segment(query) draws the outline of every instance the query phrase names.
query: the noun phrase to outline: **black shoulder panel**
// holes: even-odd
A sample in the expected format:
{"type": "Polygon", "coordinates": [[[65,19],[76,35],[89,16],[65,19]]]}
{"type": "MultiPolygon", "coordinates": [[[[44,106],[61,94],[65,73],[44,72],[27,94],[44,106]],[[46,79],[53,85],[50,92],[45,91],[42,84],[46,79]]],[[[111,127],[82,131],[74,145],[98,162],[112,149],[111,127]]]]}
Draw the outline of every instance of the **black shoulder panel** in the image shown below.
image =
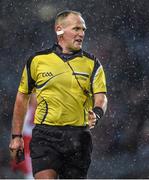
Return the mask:
{"type": "Polygon", "coordinates": [[[41,51],[33,53],[35,54],[31,56],[30,57],[27,61],[26,65],[27,69],[28,81],[28,91],[29,95],[32,91],[32,90],[35,86],[35,82],[31,76],[31,66],[30,68],[31,64],[31,63],[34,58],[35,57],[39,55],[44,55],[45,53],[45,55],[50,53],[54,50],[51,48],[52,49],[48,49],[41,51]]]}
{"type": "Polygon", "coordinates": [[[44,55],[45,53],[45,55],[50,53],[54,50],[51,48],[50,49],[46,49],[41,51],[36,52],[35,55],[35,56],[40,55],[44,55]]]}
{"type": "Polygon", "coordinates": [[[28,60],[26,65],[28,78],[28,93],[29,95],[34,87],[35,83],[36,82],[32,79],[31,74],[31,68],[30,70],[31,63],[33,59],[35,56],[31,56],[28,60]]]}
{"type": "Polygon", "coordinates": [[[94,61],[96,58],[94,55],[85,51],[83,51],[83,55],[90,59],[94,61]]]}
{"type": "Polygon", "coordinates": [[[94,55],[87,52],[83,51],[83,55],[94,61],[94,66],[90,80],[91,84],[91,92],[93,92],[92,85],[93,87],[93,80],[98,69],[101,65],[101,64],[98,58],[97,59],[94,55]]]}

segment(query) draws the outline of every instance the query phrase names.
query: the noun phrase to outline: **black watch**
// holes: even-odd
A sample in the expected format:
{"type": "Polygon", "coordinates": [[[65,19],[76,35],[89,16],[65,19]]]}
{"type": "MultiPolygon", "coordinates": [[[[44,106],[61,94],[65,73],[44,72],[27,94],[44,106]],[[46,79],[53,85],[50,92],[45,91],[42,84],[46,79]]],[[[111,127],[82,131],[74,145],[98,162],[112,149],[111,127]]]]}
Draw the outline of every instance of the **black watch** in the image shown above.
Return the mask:
{"type": "Polygon", "coordinates": [[[22,138],[22,134],[12,134],[12,139],[13,139],[17,137],[22,138]]]}

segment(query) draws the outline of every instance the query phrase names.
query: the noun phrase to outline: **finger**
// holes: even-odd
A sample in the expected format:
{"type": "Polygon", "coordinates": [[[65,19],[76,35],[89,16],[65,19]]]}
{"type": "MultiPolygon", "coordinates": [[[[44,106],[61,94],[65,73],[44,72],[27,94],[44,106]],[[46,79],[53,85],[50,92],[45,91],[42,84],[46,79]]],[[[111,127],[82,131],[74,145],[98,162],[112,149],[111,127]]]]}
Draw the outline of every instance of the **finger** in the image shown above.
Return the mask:
{"type": "Polygon", "coordinates": [[[95,118],[94,116],[90,118],[94,121],[96,121],[96,117],[95,118]]]}
{"type": "Polygon", "coordinates": [[[93,124],[92,123],[91,128],[92,126],[95,127],[95,124],[93,124]]]}
{"type": "Polygon", "coordinates": [[[9,149],[12,153],[14,149],[13,149],[9,147],[9,149]]]}
{"type": "Polygon", "coordinates": [[[95,113],[91,110],[88,111],[89,114],[92,114],[95,113]]]}
{"type": "Polygon", "coordinates": [[[12,144],[11,145],[10,143],[9,148],[11,152],[16,151],[21,147],[20,145],[12,144]]]}
{"type": "Polygon", "coordinates": [[[10,143],[9,148],[9,150],[13,152],[14,149],[10,143]]]}
{"type": "Polygon", "coordinates": [[[97,119],[96,121],[96,118],[93,118],[93,121],[91,122],[96,123],[97,119]]]}
{"type": "Polygon", "coordinates": [[[95,119],[97,117],[93,114],[95,113],[91,114],[88,115],[88,116],[95,119]]]}
{"type": "Polygon", "coordinates": [[[16,149],[18,148],[15,148],[9,147],[10,152],[12,152],[12,153],[18,150],[16,149]]]}
{"type": "Polygon", "coordinates": [[[96,123],[96,119],[93,118],[89,118],[89,121],[92,125],[92,123],[96,123]]]}
{"type": "Polygon", "coordinates": [[[94,127],[95,126],[91,126],[90,129],[93,129],[94,127]]]}
{"type": "Polygon", "coordinates": [[[94,119],[96,119],[96,116],[94,112],[92,112],[88,114],[88,116],[94,119]]]}
{"type": "Polygon", "coordinates": [[[10,158],[13,160],[15,160],[16,154],[16,152],[10,152],[10,158]]]}

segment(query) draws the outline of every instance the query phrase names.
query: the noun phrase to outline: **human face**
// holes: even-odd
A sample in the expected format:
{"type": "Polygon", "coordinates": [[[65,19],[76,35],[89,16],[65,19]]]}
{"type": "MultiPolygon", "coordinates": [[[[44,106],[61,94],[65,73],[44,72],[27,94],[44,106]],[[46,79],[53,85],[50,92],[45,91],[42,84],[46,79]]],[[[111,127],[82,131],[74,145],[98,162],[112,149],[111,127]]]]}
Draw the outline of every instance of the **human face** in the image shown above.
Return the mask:
{"type": "Polygon", "coordinates": [[[62,25],[62,29],[64,30],[64,33],[60,39],[60,41],[59,42],[63,49],[64,53],[71,53],[72,51],[76,51],[81,49],[85,33],[86,27],[84,19],[79,15],[69,14],[64,21],[62,25]]]}

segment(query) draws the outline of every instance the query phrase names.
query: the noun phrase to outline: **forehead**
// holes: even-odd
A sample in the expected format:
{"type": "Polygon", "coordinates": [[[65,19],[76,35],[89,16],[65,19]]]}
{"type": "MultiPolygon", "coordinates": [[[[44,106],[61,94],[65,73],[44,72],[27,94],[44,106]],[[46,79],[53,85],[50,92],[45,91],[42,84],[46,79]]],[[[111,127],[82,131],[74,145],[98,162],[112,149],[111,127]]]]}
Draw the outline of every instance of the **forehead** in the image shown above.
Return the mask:
{"type": "Polygon", "coordinates": [[[85,22],[83,18],[79,15],[74,14],[70,14],[65,18],[64,22],[65,26],[80,26],[84,28],[86,28],[85,22]]]}

